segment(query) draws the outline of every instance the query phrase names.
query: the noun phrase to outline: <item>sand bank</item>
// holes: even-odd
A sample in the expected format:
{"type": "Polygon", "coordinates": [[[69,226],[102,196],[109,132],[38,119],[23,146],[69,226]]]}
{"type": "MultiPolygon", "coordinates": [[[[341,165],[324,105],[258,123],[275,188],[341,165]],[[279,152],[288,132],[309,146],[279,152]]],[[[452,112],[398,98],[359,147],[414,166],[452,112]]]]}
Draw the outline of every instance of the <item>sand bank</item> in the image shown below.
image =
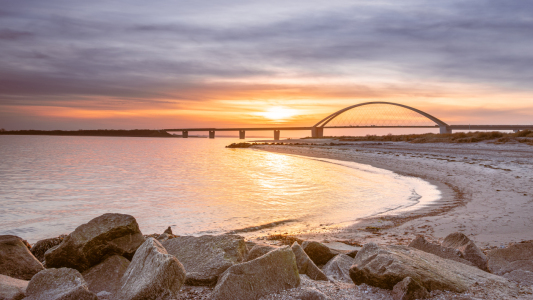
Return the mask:
{"type": "MultiPolygon", "coordinates": [[[[533,239],[533,147],[521,144],[502,144],[498,145],[484,142],[468,144],[414,144],[403,142],[355,142],[340,146],[330,146],[329,142],[340,143],[332,140],[320,140],[325,144],[312,146],[300,145],[269,145],[253,146],[258,149],[274,152],[358,162],[393,171],[403,175],[419,177],[437,186],[442,191],[442,199],[436,205],[410,212],[395,212],[369,220],[355,220],[355,224],[337,232],[306,235],[302,238],[321,240],[343,240],[356,241],[362,244],[369,242],[403,244],[410,242],[416,235],[422,234],[434,240],[440,240],[450,233],[458,231],[467,235],[481,247],[486,248],[501,246],[514,242],[533,239]]],[[[283,143],[313,142],[309,140],[290,140],[283,143]]]]}

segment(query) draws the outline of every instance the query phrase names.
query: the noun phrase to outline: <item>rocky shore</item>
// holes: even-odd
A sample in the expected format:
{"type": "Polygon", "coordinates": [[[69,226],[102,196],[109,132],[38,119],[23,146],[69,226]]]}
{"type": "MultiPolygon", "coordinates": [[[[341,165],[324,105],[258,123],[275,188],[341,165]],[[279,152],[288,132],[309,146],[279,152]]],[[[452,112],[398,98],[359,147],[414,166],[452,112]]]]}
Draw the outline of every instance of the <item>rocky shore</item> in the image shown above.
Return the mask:
{"type": "Polygon", "coordinates": [[[532,299],[533,242],[517,243],[485,253],[463,233],[456,232],[449,235],[440,243],[432,243],[420,235],[408,245],[386,245],[370,242],[359,247],[338,243],[323,243],[298,239],[290,245],[284,245],[289,239],[267,243],[246,240],[240,235],[228,234],[215,236],[207,235],[198,237],[174,235],[170,227],[162,234],[143,235],[134,217],[122,214],[105,214],[77,227],[68,235],[39,241],[32,246],[17,236],[0,236],[0,299],[50,300],[55,299],[244,299],[460,299],[532,299]]]}

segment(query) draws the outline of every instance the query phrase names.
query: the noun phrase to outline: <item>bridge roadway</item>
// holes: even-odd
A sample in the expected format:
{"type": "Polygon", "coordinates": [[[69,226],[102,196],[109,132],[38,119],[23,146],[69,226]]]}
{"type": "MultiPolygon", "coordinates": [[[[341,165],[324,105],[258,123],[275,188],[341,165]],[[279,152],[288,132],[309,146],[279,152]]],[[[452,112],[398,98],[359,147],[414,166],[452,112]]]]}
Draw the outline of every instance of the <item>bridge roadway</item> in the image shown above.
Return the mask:
{"type": "Polygon", "coordinates": [[[511,130],[516,132],[520,130],[533,130],[533,125],[448,125],[447,127],[437,125],[433,126],[336,126],[314,127],[269,127],[235,128],[192,128],[170,129],[161,129],[164,131],[182,131],[182,138],[188,138],[188,132],[201,131],[209,131],[209,138],[215,138],[215,131],[239,131],[239,139],[245,139],[245,131],[274,131],[274,140],[280,140],[280,130],[311,130],[311,137],[323,137],[323,129],[327,128],[331,129],[336,128],[440,128],[440,133],[452,133],[453,130],[491,130],[495,131],[502,130],[511,130]]]}

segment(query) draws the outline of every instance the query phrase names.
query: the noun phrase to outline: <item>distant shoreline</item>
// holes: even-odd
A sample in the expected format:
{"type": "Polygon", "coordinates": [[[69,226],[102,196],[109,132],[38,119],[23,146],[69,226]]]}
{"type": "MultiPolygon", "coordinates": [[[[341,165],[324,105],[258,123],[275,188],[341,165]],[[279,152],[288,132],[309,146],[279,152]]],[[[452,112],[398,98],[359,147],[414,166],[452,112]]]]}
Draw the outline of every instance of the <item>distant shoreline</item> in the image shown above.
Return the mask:
{"type": "MultiPolygon", "coordinates": [[[[159,130],[85,130],[69,131],[55,130],[51,131],[33,130],[18,130],[16,131],[0,131],[0,135],[33,135],[56,136],[91,136],[114,137],[146,137],[169,138],[182,138],[182,135],[172,135],[165,131],[159,130]]],[[[204,138],[197,136],[189,136],[189,138],[204,138]]]]}

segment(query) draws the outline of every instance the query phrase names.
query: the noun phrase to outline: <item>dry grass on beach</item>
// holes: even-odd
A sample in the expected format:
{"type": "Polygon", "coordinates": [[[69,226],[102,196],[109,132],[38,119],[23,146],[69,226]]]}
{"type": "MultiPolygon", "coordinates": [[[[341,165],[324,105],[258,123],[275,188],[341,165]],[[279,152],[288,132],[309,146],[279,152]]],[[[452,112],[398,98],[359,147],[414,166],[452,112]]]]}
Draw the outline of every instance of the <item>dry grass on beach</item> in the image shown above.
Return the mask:
{"type": "Polygon", "coordinates": [[[525,130],[514,133],[505,133],[497,131],[487,132],[461,132],[449,134],[432,134],[434,133],[420,134],[394,135],[391,134],[383,136],[369,135],[365,136],[353,137],[348,136],[336,137],[341,141],[383,141],[398,142],[400,141],[414,143],[474,143],[484,141],[494,140],[496,144],[513,142],[524,143],[529,145],[533,145],[533,131],[529,130],[525,130]]]}

